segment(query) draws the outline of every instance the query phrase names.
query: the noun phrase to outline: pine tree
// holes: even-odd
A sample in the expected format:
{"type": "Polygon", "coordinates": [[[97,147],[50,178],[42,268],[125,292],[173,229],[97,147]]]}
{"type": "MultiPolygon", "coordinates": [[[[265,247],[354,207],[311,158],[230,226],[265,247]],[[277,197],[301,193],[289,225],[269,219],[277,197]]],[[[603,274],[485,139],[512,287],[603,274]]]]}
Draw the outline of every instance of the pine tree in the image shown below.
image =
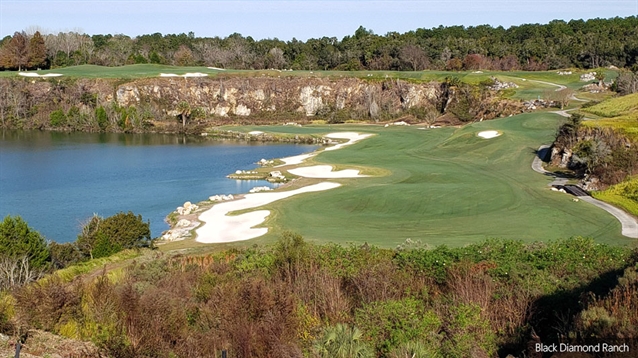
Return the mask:
{"type": "Polygon", "coordinates": [[[37,30],[31,39],[30,38],[28,49],[28,67],[33,68],[44,67],[46,59],[46,48],[45,44],[44,39],[37,30]]]}

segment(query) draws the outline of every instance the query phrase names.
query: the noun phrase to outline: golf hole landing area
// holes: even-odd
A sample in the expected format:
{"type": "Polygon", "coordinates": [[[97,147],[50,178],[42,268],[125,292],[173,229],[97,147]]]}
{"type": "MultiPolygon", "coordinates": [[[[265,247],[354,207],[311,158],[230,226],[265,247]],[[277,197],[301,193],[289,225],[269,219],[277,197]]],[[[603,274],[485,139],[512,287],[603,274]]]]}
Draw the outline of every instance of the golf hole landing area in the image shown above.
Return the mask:
{"type": "Polygon", "coordinates": [[[494,130],[489,130],[487,131],[483,131],[478,133],[477,136],[478,136],[485,139],[489,139],[497,137],[501,135],[502,135],[502,133],[498,131],[494,130]]]}

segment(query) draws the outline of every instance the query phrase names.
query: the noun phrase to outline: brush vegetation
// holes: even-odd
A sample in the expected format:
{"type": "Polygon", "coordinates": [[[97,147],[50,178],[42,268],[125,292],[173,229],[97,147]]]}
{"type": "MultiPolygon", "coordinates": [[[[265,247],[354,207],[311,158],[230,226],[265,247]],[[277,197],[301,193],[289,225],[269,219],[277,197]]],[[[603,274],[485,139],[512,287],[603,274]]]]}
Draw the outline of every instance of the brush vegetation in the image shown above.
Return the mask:
{"type": "Polygon", "coordinates": [[[601,341],[631,344],[632,351],[638,347],[636,298],[638,294],[637,267],[638,251],[599,244],[590,239],[579,238],[526,244],[520,241],[492,239],[460,248],[426,247],[417,241],[407,240],[395,249],[383,249],[368,245],[356,246],[316,245],[305,242],[299,235],[287,232],[274,245],[232,249],[199,256],[153,253],[153,260],[136,260],[110,272],[104,271],[81,275],[70,282],[53,276],[0,295],[0,331],[10,335],[36,328],[70,338],[93,341],[103,355],[122,357],[183,357],[198,356],[219,357],[223,348],[230,357],[403,357],[408,354],[424,357],[486,357],[530,354],[529,342],[587,344],[601,341]]]}

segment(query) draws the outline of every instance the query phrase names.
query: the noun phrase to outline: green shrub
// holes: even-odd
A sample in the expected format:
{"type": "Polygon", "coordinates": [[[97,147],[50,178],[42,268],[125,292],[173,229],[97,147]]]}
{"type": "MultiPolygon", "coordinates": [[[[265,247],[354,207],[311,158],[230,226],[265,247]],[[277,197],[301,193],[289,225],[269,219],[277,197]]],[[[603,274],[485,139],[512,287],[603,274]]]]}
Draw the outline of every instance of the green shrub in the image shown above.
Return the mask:
{"type": "Polygon", "coordinates": [[[67,124],[67,118],[65,113],[61,110],[56,110],[50,113],[50,125],[53,127],[59,127],[66,126],[67,124]]]}
{"type": "Polygon", "coordinates": [[[101,106],[95,109],[95,115],[97,123],[101,131],[102,130],[106,130],[108,126],[108,117],[105,108],[101,106]]]}
{"type": "Polygon", "coordinates": [[[370,358],[374,357],[373,350],[364,342],[362,333],[355,327],[349,327],[343,324],[338,324],[335,326],[325,328],[322,335],[316,340],[313,349],[317,357],[324,358],[370,358]]]}
{"type": "Polygon", "coordinates": [[[15,303],[13,297],[9,293],[5,292],[0,292],[0,333],[5,334],[12,334],[12,330],[13,326],[12,321],[15,311],[14,307],[15,303]]]}
{"type": "Polygon", "coordinates": [[[29,227],[27,223],[19,216],[13,217],[7,215],[0,224],[0,253],[11,258],[18,258],[25,255],[28,257],[30,266],[34,268],[47,268],[50,262],[50,252],[45,238],[36,231],[29,227]]]}
{"type": "Polygon", "coordinates": [[[447,335],[442,344],[442,352],[445,357],[456,358],[460,358],[480,356],[493,356],[496,351],[496,336],[491,329],[489,322],[481,316],[481,309],[478,305],[470,304],[460,304],[448,306],[447,319],[444,329],[447,335]]]}
{"type": "Polygon", "coordinates": [[[82,259],[82,255],[77,246],[73,243],[67,243],[59,244],[55,242],[51,242],[49,245],[51,256],[51,261],[54,268],[58,269],[63,268],[81,261],[82,259]]]}
{"type": "Polygon", "coordinates": [[[144,222],[141,215],[136,215],[130,211],[126,213],[121,212],[105,219],[98,230],[116,244],[120,245],[122,249],[138,248],[147,247],[152,247],[152,242],[149,222],[144,222]]]}
{"type": "Polygon", "coordinates": [[[103,232],[99,232],[97,235],[95,245],[92,251],[92,257],[95,259],[110,256],[120,251],[123,249],[121,245],[110,238],[103,232]]]}
{"type": "Polygon", "coordinates": [[[437,314],[430,310],[426,310],[422,301],[409,298],[401,300],[377,301],[356,310],[355,315],[355,322],[375,345],[375,349],[383,354],[387,354],[391,351],[409,342],[418,340],[425,343],[433,352],[438,350],[440,338],[438,334],[442,323],[437,314]]]}
{"type": "Polygon", "coordinates": [[[298,274],[301,264],[307,257],[307,246],[300,234],[298,234],[287,231],[282,234],[282,236],[275,246],[275,265],[283,276],[292,279],[298,274]]]}
{"type": "Polygon", "coordinates": [[[81,233],[78,237],[76,244],[85,257],[95,258],[108,256],[125,249],[129,249],[147,247],[153,247],[150,230],[150,223],[143,221],[141,215],[136,215],[129,211],[128,213],[121,212],[105,219],[96,215],[89,219],[82,229],[81,233]]]}

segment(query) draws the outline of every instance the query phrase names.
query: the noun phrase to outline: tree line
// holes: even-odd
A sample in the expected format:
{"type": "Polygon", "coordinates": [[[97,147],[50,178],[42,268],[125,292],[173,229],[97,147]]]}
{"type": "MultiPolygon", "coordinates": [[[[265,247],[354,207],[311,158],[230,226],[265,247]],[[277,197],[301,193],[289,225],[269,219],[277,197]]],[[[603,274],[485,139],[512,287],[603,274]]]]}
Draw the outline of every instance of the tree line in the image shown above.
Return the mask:
{"type": "Polygon", "coordinates": [[[183,66],[210,66],[231,69],[359,70],[389,70],[416,71],[428,69],[439,70],[473,70],[482,69],[505,70],[542,70],[571,67],[596,68],[603,66],[632,67],[638,64],[638,16],[622,18],[577,20],[554,20],[546,24],[525,24],[507,28],[484,25],[466,27],[462,26],[441,26],[429,29],[422,28],[403,33],[389,32],[383,36],[361,26],[354,33],[339,40],[335,37],[310,38],[306,41],[270,39],[257,40],[235,33],[225,37],[196,37],[194,33],[168,34],[155,33],[131,37],[120,34],[99,34],[90,36],[79,32],[61,32],[57,34],[42,34],[37,31],[22,31],[6,37],[0,43],[0,70],[52,68],[86,64],[109,66],[150,63],[183,66]]]}

